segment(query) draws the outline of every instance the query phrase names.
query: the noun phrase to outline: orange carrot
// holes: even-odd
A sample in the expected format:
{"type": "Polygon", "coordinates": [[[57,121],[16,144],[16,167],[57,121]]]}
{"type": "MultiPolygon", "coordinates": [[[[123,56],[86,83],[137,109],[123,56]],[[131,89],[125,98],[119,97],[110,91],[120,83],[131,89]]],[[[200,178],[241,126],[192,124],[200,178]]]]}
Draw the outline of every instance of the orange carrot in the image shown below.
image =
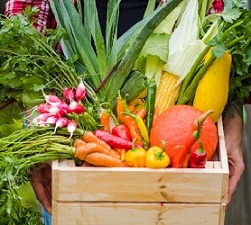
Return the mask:
{"type": "Polygon", "coordinates": [[[109,151],[109,154],[114,156],[114,157],[118,158],[120,157],[118,153],[111,148],[106,142],[100,139],[96,136],[95,135],[93,132],[89,131],[85,131],[83,136],[82,137],[83,140],[88,143],[95,143],[101,146],[105,149],[109,151]]]}
{"type": "Polygon", "coordinates": [[[86,142],[81,139],[80,140],[79,138],[75,140],[73,146],[73,147],[77,148],[77,147],[86,143],[86,142]]]}
{"type": "Polygon", "coordinates": [[[84,141],[89,143],[92,142],[96,143],[100,145],[109,150],[112,148],[104,141],[100,139],[96,136],[95,135],[93,132],[89,131],[85,131],[82,137],[82,138],[84,141]]]}
{"type": "Polygon", "coordinates": [[[75,153],[75,157],[76,157],[81,160],[85,160],[85,157],[89,154],[95,152],[104,153],[102,154],[110,155],[112,157],[119,159],[120,157],[117,152],[109,150],[98,144],[93,142],[89,142],[91,143],[86,143],[78,146],[76,149],[75,153]]]}
{"type": "Polygon", "coordinates": [[[125,155],[126,150],[122,148],[114,148],[114,149],[120,156],[121,161],[124,161],[125,155]]]}
{"type": "Polygon", "coordinates": [[[85,161],[90,164],[96,166],[113,167],[126,167],[128,166],[125,162],[115,158],[109,155],[104,154],[99,152],[94,152],[89,154],[85,157],[85,161]]]}
{"type": "Polygon", "coordinates": [[[125,161],[125,157],[126,151],[127,150],[123,149],[121,151],[121,159],[120,157],[121,161],[125,161]]]}

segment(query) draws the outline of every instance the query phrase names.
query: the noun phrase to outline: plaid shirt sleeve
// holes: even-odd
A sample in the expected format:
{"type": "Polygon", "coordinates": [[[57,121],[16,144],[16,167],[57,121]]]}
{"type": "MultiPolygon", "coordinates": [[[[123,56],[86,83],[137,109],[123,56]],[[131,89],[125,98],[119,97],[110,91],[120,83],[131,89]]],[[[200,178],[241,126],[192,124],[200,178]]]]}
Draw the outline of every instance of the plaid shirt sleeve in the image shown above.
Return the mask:
{"type": "MultiPolygon", "coordinates": [[[[212,6],[209,11],[210,14],[215,13],[219,13],[223,11],[224,3],[223,5],[223,0],[215,0],[212,5],[212,6]]],[[[162,4],[166,3],[169,1],[167,0],[162,0],[162,2],[161,0],[162,4]]]]}
{"type": "Polygon", "coordinates": [[[57,27],[56,26],[56,22],[49,5],[49,0],[8,0],[5,7],[5,15],[10,16],[21,13],[27,6],[36,7],[39,9],[39,13],[35,16],[35,20],[34,25],[42,34],[45,28],[49,29],[57,27]]]}

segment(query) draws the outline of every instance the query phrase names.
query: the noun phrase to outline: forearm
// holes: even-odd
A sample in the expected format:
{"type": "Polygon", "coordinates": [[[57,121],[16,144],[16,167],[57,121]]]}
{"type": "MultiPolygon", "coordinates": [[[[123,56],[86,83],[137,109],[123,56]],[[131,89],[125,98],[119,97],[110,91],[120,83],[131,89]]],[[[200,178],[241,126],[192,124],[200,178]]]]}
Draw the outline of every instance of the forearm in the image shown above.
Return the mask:
{"type": "Polygon", "coordinates": [[[242,117],[243,113],[243,105],[238,103],[233,103],[227,106],[225,111],[223,115],[223,126],[224,130],[225,142],[227,152],[229,167],[229,178],[228,199],[228,203],[229,203],[239,181],[244,171],[245,167],[242,155],[242,147],[243,125],[243,121],[242,117]]]}
{"type": "Polygon", "coordinates": [[[227,106],[223,114],[223,124],[225,136],[225,141],[227,146],[228,144],[229,143],[236,145],[234,146],[239,146],[241,145],[243,129],[243,104],[238,102],[233,102],[228,105],[227,106]]]}

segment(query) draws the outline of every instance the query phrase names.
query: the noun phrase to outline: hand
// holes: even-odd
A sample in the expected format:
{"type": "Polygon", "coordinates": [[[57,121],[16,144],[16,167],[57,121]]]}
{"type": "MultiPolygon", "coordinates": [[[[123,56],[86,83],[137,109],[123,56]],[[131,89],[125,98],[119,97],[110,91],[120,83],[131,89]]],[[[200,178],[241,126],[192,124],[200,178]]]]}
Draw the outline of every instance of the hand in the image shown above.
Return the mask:
{"type": "Polygon", "coordinates": [[[36,167],[28,173],[30,182],[33,188],[36,197],[43,207],[47,212],[51,213],[52,204],[52,200],[51,181],[51,167],[49,164],[43,163],[36,167]]]}
{"type": "Polygon", "coordinates": [[[242,150],[241,146],[243,127],[243,122],[242,118],[238,114],[238,113],[233,114],[235,115],[230,116],[226,116],[223,121],[224,133],[225,139],[225,143],[227,151],[229,166],[229,183],[227,201],[227,205],[231,200],[231,198],[242,175],[244,171],[245,167],[242,155],[242,150]]]}

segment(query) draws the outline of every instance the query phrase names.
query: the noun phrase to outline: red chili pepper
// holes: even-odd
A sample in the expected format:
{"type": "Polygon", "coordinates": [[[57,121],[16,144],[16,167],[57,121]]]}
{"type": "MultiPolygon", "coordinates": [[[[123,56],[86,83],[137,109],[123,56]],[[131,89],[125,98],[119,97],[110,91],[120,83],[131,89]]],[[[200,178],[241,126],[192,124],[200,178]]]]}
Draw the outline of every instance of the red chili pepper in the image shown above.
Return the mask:
{"type": "Polygon", "coordinates": [[[133,142],[120,137],[114,135],[106,131],[102,130],[97,130],[93,132],[98,138],[104,141],[113,148],[121,148],[127,150],[133,149],[132,148],[133,142]]]}
{"type": "Polygon", "coordinates": [[[120,124],[112,128],[111,132],[113,135],[126,139],[124,140],[132,141],[132,138],[131,137],[129,128],[124,124],[120,124]]]}
{"type": "Polygon", "coordinates": [[[200,147],[196,150],[191,153],[189,161],[189,167],[192,168],[205,168],[205,166],[207,159],[207,154],[205,150],[203,149],[202,144],[203,143],[199,142],[200,147]]]}

